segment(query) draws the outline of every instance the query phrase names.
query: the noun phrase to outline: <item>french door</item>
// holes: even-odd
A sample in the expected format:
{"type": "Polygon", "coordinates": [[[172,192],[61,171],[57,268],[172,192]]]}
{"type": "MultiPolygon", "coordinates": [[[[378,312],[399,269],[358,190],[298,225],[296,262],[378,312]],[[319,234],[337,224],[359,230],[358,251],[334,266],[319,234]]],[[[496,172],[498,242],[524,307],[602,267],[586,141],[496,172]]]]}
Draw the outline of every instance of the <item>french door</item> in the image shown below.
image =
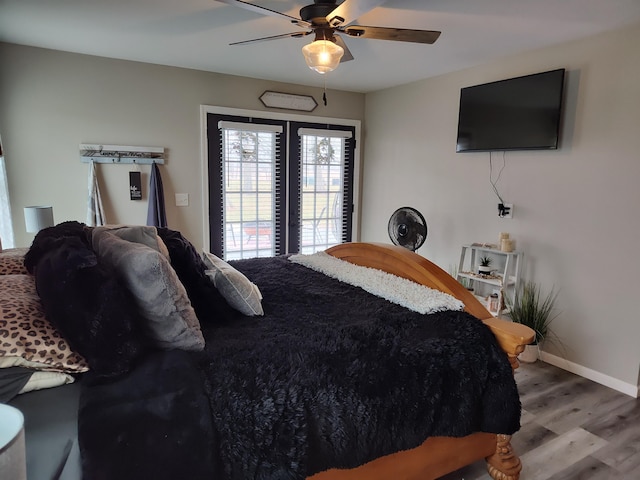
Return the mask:
{"type": "Polygon", "coordinates": [[[235,259],[277,255],[285,253],[313,253],[352,239],[353,179],[355,139],[353,126],[315,124],[284,120],[263,119],[208,113],[207,117],[210,251],[227,259],[235,259]]]}

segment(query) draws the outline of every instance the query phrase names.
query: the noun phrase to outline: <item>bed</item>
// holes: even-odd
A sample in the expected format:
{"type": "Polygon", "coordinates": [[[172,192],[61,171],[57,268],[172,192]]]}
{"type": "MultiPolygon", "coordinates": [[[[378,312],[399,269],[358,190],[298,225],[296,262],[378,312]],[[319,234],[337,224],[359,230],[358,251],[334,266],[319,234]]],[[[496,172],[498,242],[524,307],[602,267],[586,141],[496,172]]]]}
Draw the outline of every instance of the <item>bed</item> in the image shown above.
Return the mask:
{"type": "MultiPolygon", "coordinates": [[[[28,273],[11,272],[33,287],[44,316],[66,347],[65,368],[55,368],[55,358],[25,368],[70,376],[74,383],[19,394],[10,402],[25,411],[29,478],[96,479],[156,478],[373,479],[381,478],[434,479],[485,457],[492,478],[517,480],[521,466],[510,446],[510,436],[519,429],[520,406],[512,369],[517,367],[517,356],[533,338],[530,329],[494,318],[465,288],[427,259],[399,247],[368,243],[345,243],[316,256],[291,256],[224,262],[208,252],[199,252],[177,231],[147,227],[89,228],[72,221],[40,232],[23,260],[28,273]],[[392,296],[421,284],[447,294],[434,299],[423,313],[417,305],[400,306],[384,292],[368,293],[365,286],[351,285],[324,265],[337,263],[337,269],[359,281],[382,272],[390,272],[392,296]],[[39,448],[58,453],[45,466],[39,448]],[[54,420],[40,412],[50,408],[63,408],[54,420]]],[[[429,295],[418,292],[418,304],[429,295]]]]}

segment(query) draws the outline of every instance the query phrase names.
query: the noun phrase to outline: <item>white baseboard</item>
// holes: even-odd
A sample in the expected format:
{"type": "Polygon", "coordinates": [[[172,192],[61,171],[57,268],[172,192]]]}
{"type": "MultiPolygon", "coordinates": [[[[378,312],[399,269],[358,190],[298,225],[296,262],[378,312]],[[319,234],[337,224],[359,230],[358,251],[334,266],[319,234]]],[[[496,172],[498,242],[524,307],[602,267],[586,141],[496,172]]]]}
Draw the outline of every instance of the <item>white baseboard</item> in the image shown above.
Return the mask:
{"type": "Polygon", "coordinates": [[[579,364],[572,362],[552,354],[540,350],[540,359],[545,362],[560,368],[598,383],[635,398],[640,398],[640,386],[624,382],[620,380],[583,366],[579,364]]]}

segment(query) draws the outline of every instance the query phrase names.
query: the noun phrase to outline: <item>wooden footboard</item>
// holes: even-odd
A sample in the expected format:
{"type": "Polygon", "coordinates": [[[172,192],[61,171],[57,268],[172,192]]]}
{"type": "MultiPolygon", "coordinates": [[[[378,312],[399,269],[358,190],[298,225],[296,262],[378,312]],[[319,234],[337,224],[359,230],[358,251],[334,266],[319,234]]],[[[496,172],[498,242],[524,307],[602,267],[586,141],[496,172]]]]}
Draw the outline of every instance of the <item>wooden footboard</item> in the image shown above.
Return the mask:
{"type": "Polygon", "coordinates": [[[441,437],[432,437],[428,439],[419,447],[378,458],[357,468],[345,470],[331,469],[312,476],[306,480],[433,480],[483,458],[488,457],[495,452],[496,440],[496,434],[476,433],[463,438],[441,437]]]}
{"type": "MultiPolygon", "coordinates": [[[[349,480],[354,479],[381,480],[390,478],[424,480],[435,479],[485,457],[491,477],[497,480],[518,480],[521,467],[520,461],[510,446],[510,436],[479,432],[462,438],[434,437],[428,439],[419,447],[380,458],[354,469],[346,470],[329,470],[312,476],[308,480],[349,480]]],[[[493,317],[485,307],[464,287],[445,271],[425,258],[402,247],[383,244],[354,242],[341,244],[326,251],[334,257],[362,266],[378,269],[435,289],[451,294],[465,304],[465,310],[482,321],[491,329],[514,369],[518,367],[517,356],[534,338],[534,332],[527,327],[493,317]]]]}

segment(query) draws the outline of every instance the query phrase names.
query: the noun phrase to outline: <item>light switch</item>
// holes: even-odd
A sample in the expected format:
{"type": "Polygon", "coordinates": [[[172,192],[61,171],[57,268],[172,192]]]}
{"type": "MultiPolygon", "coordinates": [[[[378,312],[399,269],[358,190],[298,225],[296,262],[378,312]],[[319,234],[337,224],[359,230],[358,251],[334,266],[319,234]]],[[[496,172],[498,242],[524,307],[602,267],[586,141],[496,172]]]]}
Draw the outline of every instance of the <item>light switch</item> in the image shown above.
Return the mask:
{"type": "Polygon", "coordinates": [[[188,206],[189,204],[189,194],[187,193],[176,193],[175,196],[175,205],[178,206],[188,206]]]}

